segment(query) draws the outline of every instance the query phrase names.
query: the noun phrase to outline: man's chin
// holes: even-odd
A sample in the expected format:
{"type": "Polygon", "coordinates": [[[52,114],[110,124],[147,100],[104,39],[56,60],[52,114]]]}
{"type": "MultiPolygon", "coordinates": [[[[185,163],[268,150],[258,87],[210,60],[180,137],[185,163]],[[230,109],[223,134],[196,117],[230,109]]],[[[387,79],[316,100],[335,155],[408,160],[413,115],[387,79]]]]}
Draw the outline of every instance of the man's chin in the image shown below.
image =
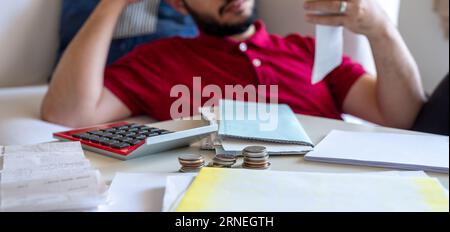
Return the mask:
{"type": "Polygon", "coordinates": [[[233,19],[225,20],[224,19],[221,23],[222,25],[231,26],[236,26],[245,24],[250,21],[250,20],[252,16],[250,15],[246,16],[238,17],[234,16],[233,19]]]}
{"type": "Polygon", "coordinates": [[[236,24],[238,23],[242,23],[248,20],[252,17],[252,12],[249,12],[245,10],[243,11],[236,12],[230,13],[228,13],[222,16],[223,21],[227,21],[230,23],[236,24]]]}

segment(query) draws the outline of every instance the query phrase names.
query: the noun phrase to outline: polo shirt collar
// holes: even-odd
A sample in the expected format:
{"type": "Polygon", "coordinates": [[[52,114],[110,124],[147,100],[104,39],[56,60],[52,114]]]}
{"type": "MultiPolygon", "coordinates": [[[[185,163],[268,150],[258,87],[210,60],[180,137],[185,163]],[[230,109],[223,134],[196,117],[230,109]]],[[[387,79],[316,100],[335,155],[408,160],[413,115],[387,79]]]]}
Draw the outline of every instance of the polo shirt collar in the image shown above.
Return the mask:
{"type": "Polygon", "coordinates": [[[230,51],[234,49],[238,48],[239,44],[243,42],[253,45],[257,47],[267,47],[270,43],[270,36],[266,29],[265,24],[259,20],[254,23],[256,29],[255,34],[248,39],[244,41],[237,41],[232,39],[228,37],[219,37],[211,35],[205,33],[200,31],[200,33],[197,39],[205,45],[230,51]]]}

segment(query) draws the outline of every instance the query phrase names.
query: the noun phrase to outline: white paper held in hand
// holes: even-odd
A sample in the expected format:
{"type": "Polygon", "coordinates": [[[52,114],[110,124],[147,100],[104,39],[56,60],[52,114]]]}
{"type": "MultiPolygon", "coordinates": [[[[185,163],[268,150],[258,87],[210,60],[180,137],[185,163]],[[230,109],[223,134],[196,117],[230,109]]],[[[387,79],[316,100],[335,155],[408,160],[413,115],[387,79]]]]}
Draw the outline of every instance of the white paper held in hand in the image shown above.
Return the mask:
{"type": "Polygon", "coordinates": [[[318,25],[316,28],[316,39],[315,54],[315,58],[312,77],[312,84],[316,84],[320,82],[329,74],[336,68],[342,64],[343,54],[343,27],[337,27],[318,25]]]}

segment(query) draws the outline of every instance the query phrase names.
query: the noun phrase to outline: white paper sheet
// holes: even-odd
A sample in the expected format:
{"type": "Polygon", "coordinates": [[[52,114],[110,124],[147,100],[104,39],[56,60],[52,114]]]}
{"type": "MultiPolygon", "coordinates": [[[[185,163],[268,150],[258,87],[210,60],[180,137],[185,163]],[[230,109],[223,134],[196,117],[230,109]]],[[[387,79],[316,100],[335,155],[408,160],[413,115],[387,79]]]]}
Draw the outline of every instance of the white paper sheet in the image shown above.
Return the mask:
{"type": "Polygon", "coordinates": [[[6,146],[4,149],[4,153],[11,154],[24,153],[47,153],[51,152],[64,153],[66,152],[79,154],[84,157],[82,148],[78,142],[67,142],[65,143],[47,143],[31,145],[10,146],[6,146]]]}
{"type": "Polygon", "coordinates": [[[100,173],[92,168],[91,163],[85,158],[80,142],[68,143],[54,143],[20,146],[7,146],[3,148],[3,170],[1,176],[1,211],[56,211],[81,210],[95,208],[104,201],[107,187],[101,179],[100,173]]]}
{"type": "Polygon", "coordinates": [[[189,187],[197,174],[190,174],[192,175],[175,176],[171,176],[167,177],[166,185],[166,189],[163,201],[163,205],[162,210],[164,212],[170,212],[175,210],[177,205],[179,204],[182,198],[183,198],[186,191],[189,187]]]}
{"type": "Polygon", "coordinates": [[[343,54],[343,27],[335,27],[319,25],[316,28],[316,37],[315,56],[315,60],[313,69],[312,80],[312,84],[316,84],[320,82],[330,73],[336,68],[342,64],[343,54]]]}
{"type": "Polygon", "coordinates": [[[400,169],[417,170],[440,172],[448,173],[449,161],[449,138],[445,136],[421,135],[412,135],[381,133],[349,132],[339,131],[332,131],[323,141],[316,146],[313,152],[308,153],[305,157],[306,160],[372,166],[376,166],[400,169]]]}
{"type": "Polygon", "coordinates": [[[98,205],[103,202],[106,186],[101,184],[99,171],[89,171],[89,172],[58,175],[54,177],[49,177],[45,178],[24,180],[13,182],[2,183],[2,199],[1,204],[3,211],[16,211],[20,212],[43,211],[56,211],[79,210],[94,208],[98,205]]]}
{"type": "MultiPolygon", "coordinates": [[[[110,187],[108,195],[108,204],[100,206],[98,210],[101,212],[161,212],[163,205],[163,200],[165,192],[167,177],[178,174],[148,173],[117,173],[110,187]]],[[[179,174],[181,177],[186,176],[193,176],[190,174],[179,174]]]]}
{"type": "Polygon", "coordinates": [[[309,146],[305,146],[289,144],[285,144],[265,142],[256,141],[248,140],[234,139],[229,138],[225,139],[222,139],[221,143],[224,150],[230,153],[230,151],[239,153],[247,147],[250,146],[262,146],[266,147],[268,152],[273,155],[280,154],[304,154],[308,152],[313,150],[313,148],[309,146]]]}

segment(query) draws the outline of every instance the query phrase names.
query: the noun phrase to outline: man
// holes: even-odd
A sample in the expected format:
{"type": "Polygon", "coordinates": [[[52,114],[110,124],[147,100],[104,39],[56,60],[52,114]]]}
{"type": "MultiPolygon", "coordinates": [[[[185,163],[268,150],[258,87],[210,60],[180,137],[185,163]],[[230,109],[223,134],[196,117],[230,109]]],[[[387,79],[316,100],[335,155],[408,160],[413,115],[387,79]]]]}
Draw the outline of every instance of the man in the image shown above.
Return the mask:
{"type": "Polygon", "coordinates": [[[418,131],[436,134],[449,136],[449,76],[447,73],[447,75],[429,98],[419,114],[414,125],[412,129],[418,131]]]}
{"type": "Polygon", "coordinates": [[[255,0],[166,0],[178,11],[193,16],[201,32],[200,36],[194,39],[170,38],[140,47],[105,70],[106,56],[116,22],[124,8],[134,1],[126,0],[103,0],[68,48],[56,70],[42,107],[42,117],[49,121],[75,127],[91,125],[122,119],[133,115],[145,113],[159,120],[170,119],[170,107],[176,99],[170,97],[171,88],[180,84],[188,86],[192,92],[192,78],[200,76],[204,85],[216,85],[222,88],[226,85],[278,85],[278,102],[288,104],[298,113],[340,119],[342,113],[348,113],[378,124],[400,128],[410,128],[425,100],[418,70],[415,62],[395,27],[374,0],[355,0],[339,1],[329,0],[306,2],[304,6],[309,12],[326,12],[331,14],[308,14],[305,19],[314,24],[342,25],[354,32],[365,35],[369,40],[373,50],[378,73],[377,78],[365,73],[361,66],[346,57],[343,64],[326,77],[324,81],[316,85],[311,85],[311,74],[314,58],[314,40],[295,35],[284,38],[267,33],[262,22],[255,20],[254,14],[255,0]]]}

